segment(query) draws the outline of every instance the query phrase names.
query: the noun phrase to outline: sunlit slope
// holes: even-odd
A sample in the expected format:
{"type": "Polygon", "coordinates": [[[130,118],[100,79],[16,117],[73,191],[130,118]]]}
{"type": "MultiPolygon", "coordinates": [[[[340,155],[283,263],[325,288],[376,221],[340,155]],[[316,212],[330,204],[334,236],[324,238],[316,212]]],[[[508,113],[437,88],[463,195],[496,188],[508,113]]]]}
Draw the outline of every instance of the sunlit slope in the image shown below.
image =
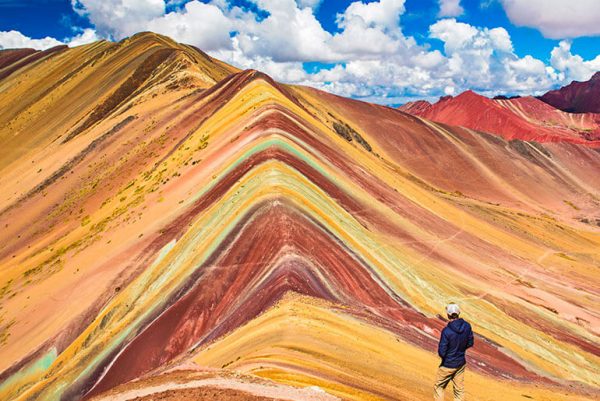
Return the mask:
{"type": "MultiPolygon", "coordinates": [[[[593,397],[598,385],[598,275],[600,236],[596,221],[598,212],[600,153],[585,146],[561,143],[549,145],[524,143],[518,148],[484,134],[442,126],[390,109],[336,97],[309,89],[283,86],[255,71],[234,72],[231,68],[162,37],[144,34],[116,45],[102,42],[61,52],[64,59],[105,46],[117,46],[118,66],[143,63],[161,49],[187,61],[179,68],[157,61],[145,81],[113,108],[110,99],[123,85],[104,89],[111,78],[101,75],[82,81],[93,92],[107,92],[81,109],[67,108],[53,119],[38,111],[20,121],[34,131],[17,147],[7,127],[5,164],[0,173],[1,202],[2,344],[0,399],[77,399],[94,396],[130,380],[189,363],[244,371],[287,384],[316,385],[337,396],[353,399],[427,399],[436,364],[435,347],[443,322],[437,316],[449,300],[459,301],[478,335],[471,359],[470,391],[485,399],[496,399],[491,389],[511,385],[510,396],[518,399],[520,391],[541,400],[557,391],[566,398],[593,397]],[[395,369],[401,361],[408,364],[404,379],[395,369]]],[[[16,111],[26,87],[44,86],[27,69],[9,76],[16,111]]],[[[44,96],[26,109],[60,107],[44,96]]]]}
{"type": "MultiPolygon", "coordinates": [[[[438,359],[431,353],[400,340],[392,331],[383,329],[380,322],[371,320],[354,308],[342,307],[312,298],[289,293],[264,314],[193,356],[195,363],[247,372],[295,386],[318,386],[330,393],[343,399],[368,400],[390,399],[405,400],[431,400],[431,373],[439,363],[438,359]]],[[[521,400],[525,398],[540,400],[561,400],[570,399],[570,395],[525,381],[513,381],[510,386],[485,374],[469,371],[466,378],[467,398],[478,400],[521,400]]],[[[580,395],[579,400],[594,399],[580,395]]]]}
{"type": "Polygon", "coordinates": [[[507,139],[527,140],[542,142],[568,142],[582,144],[595,147],[600,147],[600,114],[592,113],[572,114],[556,108],[532,96],[504,99],[491,99],[471,91],[466,91],[455,97],[449,96],[443,97],[437,102],[433,104],[426,101],[410,102],[400,107],[402,111],[434,121],[455,126],[462,126],[481,131],[492,133],[507,139]]]}
{"type": "Polygon", "coordinates": [[[0,101],[3,106],[0,112],[0,168],[4,167],[30,149],[51,144],[55,141],[67,142],[84,130],[108,118],[122,113],[135,102],[139,103],[167,92],[181,94],[183,88],[207,88],[236,70],[211,58],[197,49],[176,43],[168,38],[148,33],[142,33],[118,43],[102,41],[93,44],[55,52],[28,64],[0,81],[0,101]]]}
{"type": "Polygon", "coordinates": [[[310,89],[306,89],[315,101],[321,99],[320,104],[339,110],[376,141],[384,158],[407,170],[436,189],[452,193],[457,196],[466,196],[523,210],[547,214],[557,218],[569,216],[569,223],[576,219],[586,219],[595,225],[595,218],[599,217],[598,189],[600,185],[600,178],[596,173],[598,169],[598,149],[591,143],[587,146],[579,146],[566,142],[530,142],[517,139],[506,140],[501,137],[460,127],[451,127],[408,115],[396,110],[347,99],[310,89]]]}

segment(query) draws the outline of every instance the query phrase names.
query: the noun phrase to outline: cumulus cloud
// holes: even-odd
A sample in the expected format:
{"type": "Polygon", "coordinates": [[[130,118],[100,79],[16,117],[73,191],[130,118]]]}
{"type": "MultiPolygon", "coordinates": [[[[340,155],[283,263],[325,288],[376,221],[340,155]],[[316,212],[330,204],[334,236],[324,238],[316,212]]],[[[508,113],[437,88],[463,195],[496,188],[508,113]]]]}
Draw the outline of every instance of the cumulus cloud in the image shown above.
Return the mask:
{"type": "Polygon", "coordinates": [[[71,47],[87,44],[101,39],[101,38],[94,29],[86,28],[76,35],[70,39],[65,42],[71,47]]]}
{"type": "Polygon", "coordinates": [[[156,18],[162,17],[165,12],[165,2],[162,0],[71,0],[72,7],[79,14],[88,18],[101,36],[116,39],[118,40],[144,29],[148,22],[156,18]]]}
{"type": "Polygon", "coordinates": [[[313,9],[317,9],[320,5],[322,1],[323,0],[297,0],[298,6],[302,8],[307,7],[309,7],[313,9]]]}
{"type": "Polygon", "coordinates": [[[351,3],[344,12],[337,15],[336,21],[340,32],[334,35],[329,44],[334,53],[338,54],[338,59],[343,60],[371,59],[378,56],[382,57],[401,53],[408,56],[407,50],[417,46],[413,38],[404,38],[399,24],[401,15],[405,12],[404,0],[382,0],[378,2],[367,3],[357,2],[351,3]]]}
{"type": "Polygon", "coordinates": [[[337,19],[339,27],[344,28],[350,23],[360,20],[365,27],[376,27],[385,29],[391,31],[396,31],[398,27],[400,15],[404,13],[405,9],[404,6],[405,0],[381,0],[377,2],[365,3],[358,1],[351,3],[343,13],[339,14],[337,19]]]}
{"type": "Polygon", "coordinates": [[[301,7],[293,0],[256,0],[256,4],[264,11],[268,13],[267,17],[259,21],[254,16],[235,8],[225,11],[232,20],[236,33],[235,38],[236,46],[245,56],[255,58],[270,58],[275,61],[284,63],[308,61],[337,62],[344,62],[348,60],[367,59],[395,53],[414,46],[414,41],[410,41],[402,36],[398,23],[400,16],[404,11],[404,0],[387,0],[366,4],[359,2],[351,3],[344,13],[339,14],[336,21],[340,31],[333,34],[324,29],[311,8],[301,7]]]}
{"type": "Polygon", "coordinates": [[[569,1],[559,0],[500,0],[511,22],[518,26],[526,26],[540,30],[545,37],[554,39],[571,38],[582,36],[593,36],[600,35],[600,2],[596,0],[573,0],[569,1]]]}
{"type": "Polygon", "coordinates": [[[438,14],[439,17],[456,17],[461,15],[464,13],[464,9],[460,4],[460,0],[439,0],[440,10],[438,14]]]}
{"type": "Polygon", "coordinates": [[[444,42],[444,48],[447,53],[452,53],[472,42],[478,33],[477,29],[469,24],[458,22],[454,19],[444,19],[439,21],[429,27],[430,37],[438,39],[444,42]]]}
{"type": "MultiPolygon", "coordinates": [[[[439,40],[443,43],[443,51],[433,50],[426,44],[422,45],[402,32],[402,17],[405,12],[405,0],[354,1],[336,16],[337,31],[328,32],[314,14],[321,0],[251,0],[256,7],[240,7],[228,0],[206,1],[190,0],[71,0],[75,10],[89,19],[95,28],[77,31],[75,37],[62,40],[72,46],[89,42],[101,37],[119,40],[140,31],[148,30],[167,35],[178,41],[198,46],[213,56],[241,68],[252,68],[261,70],[283,82],[308,85],[343,95],[384,103],[393,103],[412,98],[432,99],[445,94],[455,95],[466,89],[474,89],[485,94],[536,94],[576,79],[587,79],[594,70],[600,69],[600,57],[587,61],[571,53],[570,42],[564,40],[553,50],[548,64],[530,55],[520,57],[515,54],[509,33],[503,28],[478,27],[449,18],[440,19],[429,27],[429,36],[424,39],[426,43],[439,40]],[[310,72],[305,71],[303,62],[329,62],[329,67],[310,72]]],[[[440,15],[456,15],[463,12],[460,1],[440,1],[440,15]]],[[[29,46],[40,48],[61,42],[51,38],[46,38],[29,46]]],[[[9,42],[8,35],[0,34],[0,47],[9,42]]],[[[15,46],[20,47],[31,38],[23,37],[15,46]]]]}
{"type": "Polygon", "coordinates": [[[454,19],[444,19],[430,26],[430,36],[443,41],[446,55],[448,59],[448,68],[455,83],[461,84],[462,88],[467,87],[484,91],[488,89],[504,92],[524,94],[549,88],[554,83],[554,79],[546,70],[544,63],[530,55],[520,58],[514,54],[512,42],[508,33],[504,28],[480,28],[459,22],[454,19]]]}
{"type": "MultiPolygon", "coordinates": [[[[455,94],[467,89],[475,89],[490,96],[499,93],[523,94],[538,93],[551,87],[560,81],[561,77],[554,68],[546,66],[543,62],[529,55],[521,58],[514,54],[512,42],[508,33],[504,28],[481,28],[458,22],[454,19],[444,19],[430,26],[430,37],[444,42],[444,54],[420,47],[413,42],[411,47],[395,53],[388,57],[349,61],[344,65],[312,75],[313,85],[345,95],[362,96],[385,103],[393,99],[402,99],[408,96],[429,98],[446,94],[455,94]],[[411,57],[404,57],[407,52],[411,57]]],[[[412,43],[408,39],[404,43],[412,43]]]]}
{"type": "MultiPolygon", "coordinates": [[[[233,25],[230,20],[224,15],[221,9],[214,5],[202,3],[198,1],[192,1],[185,4],[184,8],[178,11],[169,13],[147,21],[142,29],[151,31],[172,37],[179,41],[195,45],[206,51],[217,50],[231,47],[231,42],[229,33],[232,29],[233,25]]],[[[136,31],[132,32],[127,32],[128,36],[136,31]]]]}
{"type": "Polygon", "coordinates": [[[43,50],[62,44],[62,43],[54,38],[48,37],[37,39],[32,39],[15,30],[9,31],[0,31],[0,49],[27,48],[31,48],[43,50]]]}
{"type": "Polygon", "coordinates": [[[327,61],[335,58],[326,43],[331,39],[332,35],[324,30],[311,9],[307,7],[299,8],[294,0],[257,0],[257,5],[263,10],[269,13],[268,17],[259,22],[252,16],[245,15],[234,9],[231,17],[236,19],[236,25],[238,32],[239,49],[247,56],[270,57],[276,61],[284,62],[309,60],[318,61],[327,61]]]}
{"type": "Polygon", "coordinates": [[[550,59],[552,67],[561,73],[561,77],[581,81],[588,80],[595,72],[600,71],[600,55],[593,59],[585,62],[582,57],[571,53],[571,41],[563,40],[551,52],[551,59],[550,59]]]}
{"type": "Polygon", "coordinates": [[[29,48],[40,50],[45,50],[60,45],[68,45],[72,47],[89,43],[96,41],[100,39],[95,30],[90,28],[77,31],[76,35],[70,38],[66,38],[61,41],[51,37],[47,37],[39,39],[33,39],[17,31],[0,31],[0,49],[29,48]]]}

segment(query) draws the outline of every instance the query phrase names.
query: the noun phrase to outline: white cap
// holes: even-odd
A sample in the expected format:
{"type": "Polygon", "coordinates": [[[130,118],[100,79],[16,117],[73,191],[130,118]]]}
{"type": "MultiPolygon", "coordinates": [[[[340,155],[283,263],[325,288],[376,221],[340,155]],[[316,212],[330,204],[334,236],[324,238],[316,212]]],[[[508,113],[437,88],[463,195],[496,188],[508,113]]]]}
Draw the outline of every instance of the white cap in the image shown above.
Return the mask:
{"type": "Polygon", "coordinates": [[[446,306],[446,311],[448,315],[457,314],[459,314],[460,313],[460,309],[458,305],[454,303],[451,303],[446,306]]]}

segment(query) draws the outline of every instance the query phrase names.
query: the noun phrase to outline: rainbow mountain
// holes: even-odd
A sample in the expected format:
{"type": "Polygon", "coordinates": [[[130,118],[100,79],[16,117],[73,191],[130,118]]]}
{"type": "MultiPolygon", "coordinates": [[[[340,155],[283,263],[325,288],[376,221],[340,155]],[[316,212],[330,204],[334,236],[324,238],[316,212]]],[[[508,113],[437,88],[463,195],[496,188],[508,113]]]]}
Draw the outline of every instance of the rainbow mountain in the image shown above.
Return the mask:
{"type": "Polygon", "coordinates": [[[599,398],[600,150],[591,143],[528,141],[437,123],[390,108],[340,97],[311,88],[281,84],[255,70],[241,71],[198,50],[152,33],[142,33],[117,43],[102,41],[80,47],[0,52],[0,299],[0,400],[149,400],[153,399],[312,400],[429,400],[438,359],[436,351],[445,303],[458,301],[477,334],[470,354],[466,384],[468,397],[479,400],[591,400],[599,398]]]}

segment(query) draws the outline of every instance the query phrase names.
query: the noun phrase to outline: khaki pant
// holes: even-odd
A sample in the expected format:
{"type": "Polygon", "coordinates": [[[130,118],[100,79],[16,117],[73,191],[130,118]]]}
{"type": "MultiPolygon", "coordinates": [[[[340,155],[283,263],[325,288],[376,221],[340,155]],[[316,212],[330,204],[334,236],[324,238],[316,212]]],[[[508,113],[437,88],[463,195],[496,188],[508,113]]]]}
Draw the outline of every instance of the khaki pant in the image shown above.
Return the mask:
{"type": "Polygon", "coordinates": [[[452,380],[453,386],[454,401],[464,401],[464,373],[466,365],[461,366],[463,367],[455,368],[448,368],[441,366],[438,369],[434,389],[434,401],[444,401],[444,391],[449,382],[452,380]]]}

